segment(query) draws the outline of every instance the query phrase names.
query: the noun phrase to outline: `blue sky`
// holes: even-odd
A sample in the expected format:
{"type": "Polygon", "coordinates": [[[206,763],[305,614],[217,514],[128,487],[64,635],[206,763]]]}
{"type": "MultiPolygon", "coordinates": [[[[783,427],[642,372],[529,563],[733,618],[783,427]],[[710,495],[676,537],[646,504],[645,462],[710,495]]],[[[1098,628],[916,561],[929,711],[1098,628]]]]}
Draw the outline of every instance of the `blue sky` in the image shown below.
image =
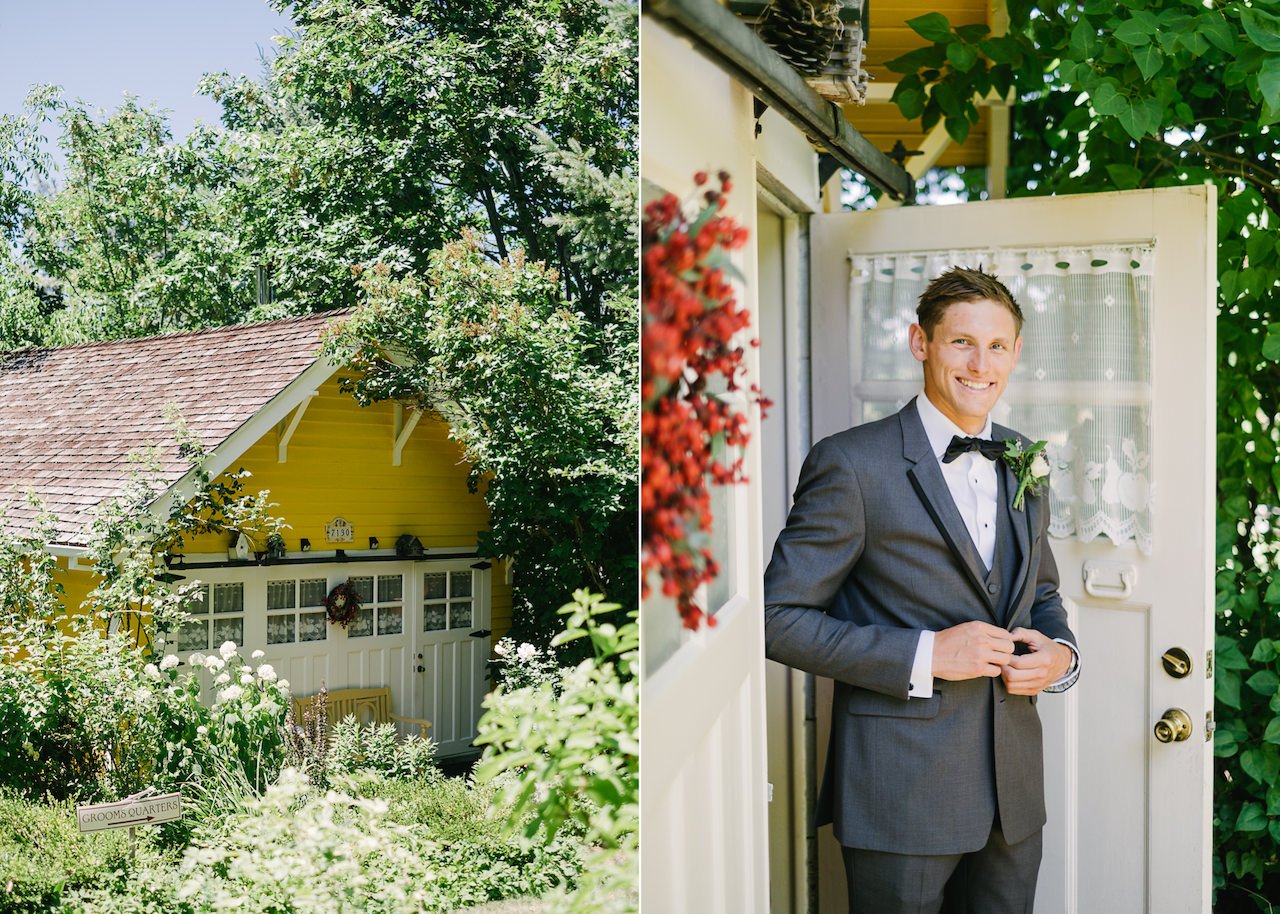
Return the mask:
{"type": "Polygon", "coordinates": [[[115,109],[127,92],[169,110],[174,137],[184,137],[198,120],[216,125],[220,111],[211,99],[194,95],[201,74],[222,70],[258,77],[262,71],[259,51],[274,52],[273,36],[287,31],[290,23],[261,0],[0,0],[0,113],[16,113],[32,84],[46,82],[63,85],[66,98],[80,98],[96,108],[115,109]]]}

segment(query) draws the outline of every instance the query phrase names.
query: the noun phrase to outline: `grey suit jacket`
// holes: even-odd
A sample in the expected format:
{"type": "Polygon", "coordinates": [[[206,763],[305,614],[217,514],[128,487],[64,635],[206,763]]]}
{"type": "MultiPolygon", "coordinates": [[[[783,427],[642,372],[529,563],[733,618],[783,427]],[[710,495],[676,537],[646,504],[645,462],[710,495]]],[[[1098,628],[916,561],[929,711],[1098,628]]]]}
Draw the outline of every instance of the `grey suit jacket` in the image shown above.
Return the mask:
{"type": "MultiPolygon", "coordinates": [[[[1023,511],[1009,508],[1018,564],[1011,592],[992,597],[984,583],[986,572],[931,449],[913,400],[898,415],[841,432],[816,444],[804,463],[789,519],[776,544],[765,578],[765,652],[771,659],[835,680],[831,740],[818,813],[819,823],[832,822],[841,845],[896,853],[929,854],[965,853],[984,847],[997,814],[1007,841],[1016,842],[1034,834],[1045,822],[1041,728],[1034,698],[1010,695],[999,677],[937,683],[932,699],[907,699],[909,680],[920,629],[940,630],[974,619],[1012,629],[1021,625],[1075,643],[1058,592],[1058,572],[1047,540],[1048,508],[1045,497],[1027,496],[1023,511]]],[[[1011,470],[998,460],[1009,498],[1017,488],[1011,470]]],[[[1011,430],[994,425],[994,438],[1020,437],[1011,430]]]]}

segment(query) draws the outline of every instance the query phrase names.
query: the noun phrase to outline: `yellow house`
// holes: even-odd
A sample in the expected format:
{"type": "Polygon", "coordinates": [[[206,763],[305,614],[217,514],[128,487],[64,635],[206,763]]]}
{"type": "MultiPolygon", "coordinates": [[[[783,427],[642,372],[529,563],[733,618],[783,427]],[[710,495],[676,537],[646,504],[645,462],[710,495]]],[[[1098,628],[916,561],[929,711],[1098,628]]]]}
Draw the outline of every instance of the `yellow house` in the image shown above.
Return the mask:
{"type": "Polygon", "coordinates": [[[483,496],[467,492],[467,465],[440,418],[387,402],[364,407],[339,389],[340,366],[319,355],[321,331],[346,312],[333,313],[146,338],[23,351],[0,357],[0,508],[9,530],[23,530],[33,519],[26,492],[34,492],[57,518],[55,543],[69,610],[76,610],[96,582],[86,560],[86,528],[96,506],[121,492],[129,479],[131,452],[157,447],[163,492],[150,508],[157,512],[190,498],[195,473],[180,451],[165,412],[175,407],[209,454],[204,465],[211,476],[248,469],[247,491],[269,490],[274,514],[285,521],[283,556],[269,554],[266,543],[209,535],[188,542],[169,564],[172,574],[207,588],[194,622],[166,636],[162,649],[183,659],[233,640],[245,655],[259,649],[299,696],[337,688],[390,686],[397,714],[430,719],[442,758],[469,752],[486,687],[485,668],[492,637],[510,628],[511,590],[503,568],[477,556],[477,535],[489,522],[483,496]],[[349,580],[360,594],[362,608],[348,626],[328,623],[322,601],[334,586],[349,580]]]}

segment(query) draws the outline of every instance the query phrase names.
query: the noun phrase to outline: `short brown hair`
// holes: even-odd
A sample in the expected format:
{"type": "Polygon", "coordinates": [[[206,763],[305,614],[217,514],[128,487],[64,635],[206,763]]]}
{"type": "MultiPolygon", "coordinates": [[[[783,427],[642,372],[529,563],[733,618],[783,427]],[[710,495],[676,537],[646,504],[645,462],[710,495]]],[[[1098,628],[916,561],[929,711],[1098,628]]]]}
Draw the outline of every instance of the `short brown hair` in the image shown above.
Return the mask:
{"type": "Polygon", "coordinates": [[[984,272],[981,268],[954,267],[933,279],[920,296],[917,311],[917,319],[927,338],[932,339],[933,330],[940,322],[946,310],[954,303],[976,301],[986,299],[1001,305],[1009,311],[1015,320],[1016,333],[1020,335],[1024,320],[1022,310],[1007,288],[995,275],[984,272]]]}

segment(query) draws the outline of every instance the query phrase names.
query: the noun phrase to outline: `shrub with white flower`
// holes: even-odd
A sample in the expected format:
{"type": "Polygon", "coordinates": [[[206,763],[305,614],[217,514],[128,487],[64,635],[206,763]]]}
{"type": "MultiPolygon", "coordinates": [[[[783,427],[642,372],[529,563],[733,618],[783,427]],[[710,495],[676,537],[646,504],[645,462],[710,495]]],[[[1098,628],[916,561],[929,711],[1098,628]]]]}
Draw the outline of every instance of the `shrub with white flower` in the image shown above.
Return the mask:
{"type": "Polygon", "coordinates": [[[559,664],[555,654],[550,648],[542,649],[528,642],[516,643],[511,637],[504,637],[492,648],[496,658],[490,662],[496,674],[496,680],[507,691],[544,683],[549,683],[556,688],[565,671],[559,664]]]}

